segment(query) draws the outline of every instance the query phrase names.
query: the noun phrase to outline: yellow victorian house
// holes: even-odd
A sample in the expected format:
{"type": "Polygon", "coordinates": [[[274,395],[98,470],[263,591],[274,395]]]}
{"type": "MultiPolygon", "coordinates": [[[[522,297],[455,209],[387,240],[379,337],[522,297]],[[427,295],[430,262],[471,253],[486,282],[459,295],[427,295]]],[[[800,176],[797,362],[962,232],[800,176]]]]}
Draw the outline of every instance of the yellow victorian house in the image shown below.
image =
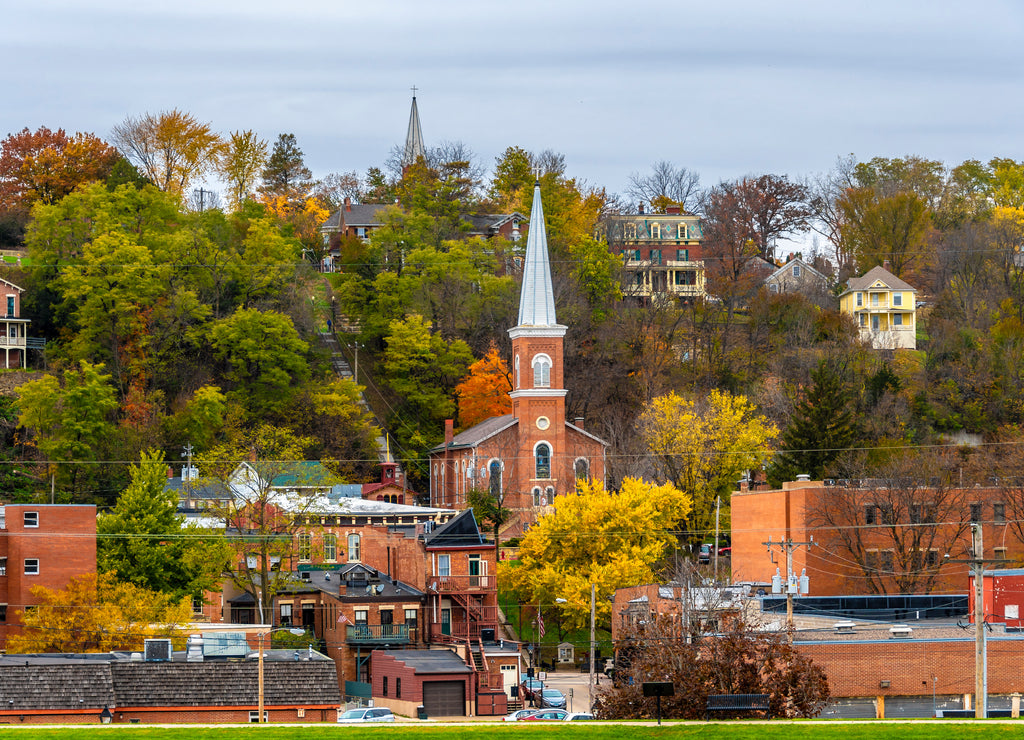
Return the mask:
{"type": "Polygon", "coordinates": [[[891,273],[886,267],[876,266],[860,277],[850,279],[846,289],[840,296],[840,311],[854,317],[859,327],[861,339],[870,343],[874,349],[916,349],[916,289],[891,273]]]}

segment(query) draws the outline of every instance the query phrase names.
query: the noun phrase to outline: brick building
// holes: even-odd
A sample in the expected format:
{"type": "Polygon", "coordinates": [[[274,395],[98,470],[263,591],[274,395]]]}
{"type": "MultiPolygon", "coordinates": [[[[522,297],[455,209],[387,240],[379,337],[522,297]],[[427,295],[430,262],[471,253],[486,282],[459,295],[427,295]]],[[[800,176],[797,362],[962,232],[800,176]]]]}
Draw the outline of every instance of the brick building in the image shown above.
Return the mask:
{"type": "Polygon", "coordinates": [[[597,238],[606,241],[611,252],[621,257],[626,274],[623,289],[623,296],[641,304],[673,297],[688,301],[706,296],[706,282],[701,243],[702,231],[699,216],[682,212],[678,206],[669,206],[664,213],[647,213],[642,203],[637,213],[611,215],[602,219],[597,228],[597,238]]]}
{"type": "Polygon", "coordinates": [[[19,630],[18,612],[39,602],[30,591],[35,585],[57,590],[64,589],[73,577],[96,573],[96,506],[87,505],[8,504],[0,507],[0,648],[4,647],[8,635],[17,634],[19,630]]]}
{"type": "Polygon", "coordinates": [[[751,491],[744,486],[731,497],[733,580],[770,582],[777,570],[786,576],[786,558],[778,543],[784,540],[815,545],[792,548],[792,570],[797,577],[805,571],[809,581],[808,595],[853,595],[869,593],[960,593],[968,587],[968,565],[946,561],[965,558],[970,546],[970,524],[978,521],[982,526],[984,558],[1012,562],[1024,559],[1024,548],[1010,527],[1007,515],[1014,491],[997,487],[943,487],[937,484],[908,481],[865,480],[859,481],[798,481],[784,483],[782,489],[751,491]],[[766,545],[770,538],[775,545],[772,549],[766,545]]]}
{"type": "MultiPolygon", "coordinates": [[[[814,632],[797,632],[793,646],[824,669],[828,677],[833,700],[867,699],[868,716],[932,716],[932,699],[934,695],[937,708],[970,709],[973,705],[975,682],[975,636],[973,627],[916,625],[912,627],[869,624],[855,626],[850,622],[814,632]]],[[[1011,694],[1024,692],[1024,677],[1020,670],[1020,657],[1024,644],[1024,635],[1006,632],[998,624],[986,638],[987,652],[989,707],[1009,707],[1011,694]]],[[[855,716],[847,710],[843,716],[855,716]]]]}
{"type": "Polygon", "coordinates": [[[606,442],[584,430],[582,418],[570,422],[565,415],[563,344],[566,327],[557,323],[540,186],[535,187],[523,274],[518,324],[508,331],[512,340],[513,368],[512,413],[485,421],[455,435],[452,421],[446,423],[444,443],[429,452],[431,505],[464,509],[470,489],[489,489],[513,514],[505,532],[518,534],[553,504],[556,496],[574,490],[578,477],[604,480],[606,442]]]}

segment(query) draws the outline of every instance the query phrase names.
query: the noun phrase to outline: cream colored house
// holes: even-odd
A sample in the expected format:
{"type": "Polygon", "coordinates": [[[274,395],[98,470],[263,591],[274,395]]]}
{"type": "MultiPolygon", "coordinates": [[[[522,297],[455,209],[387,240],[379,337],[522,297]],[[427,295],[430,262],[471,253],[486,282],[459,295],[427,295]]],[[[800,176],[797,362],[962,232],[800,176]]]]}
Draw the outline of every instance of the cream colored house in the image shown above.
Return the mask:
{"type": "Polygon", "coordinates": [[[861,339],[871,343],[874,349],[916,349],[916,289],[891,273],[884,267],[876,266],[860,277],[850,279],[846,290],[840,296],[840,311],[854,317],[859,327],[861,339]]]}

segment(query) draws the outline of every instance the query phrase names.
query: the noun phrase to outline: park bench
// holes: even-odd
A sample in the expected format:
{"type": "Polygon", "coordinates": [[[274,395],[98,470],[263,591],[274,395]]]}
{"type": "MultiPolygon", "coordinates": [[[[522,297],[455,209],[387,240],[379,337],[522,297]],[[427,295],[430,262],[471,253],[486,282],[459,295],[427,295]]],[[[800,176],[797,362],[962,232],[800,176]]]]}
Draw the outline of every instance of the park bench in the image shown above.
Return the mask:
{"type": "Polygon", "coordinates": [[[726,694],[724,695],[711,695],[707,696],[706,713],[706,719],[710,719],[712,712],[720,713],[725,712],[764,712],[767,718],[770,719],[769,694],[726,694]]]}

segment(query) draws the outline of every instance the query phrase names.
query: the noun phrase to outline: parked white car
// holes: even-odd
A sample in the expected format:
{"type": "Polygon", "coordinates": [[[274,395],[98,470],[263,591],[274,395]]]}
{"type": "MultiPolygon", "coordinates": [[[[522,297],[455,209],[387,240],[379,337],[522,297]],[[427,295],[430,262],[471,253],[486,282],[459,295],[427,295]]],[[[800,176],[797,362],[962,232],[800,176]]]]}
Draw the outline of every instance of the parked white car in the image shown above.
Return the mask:
{"type": "Polygon", "coordinates": [[[563,721],[574,721],[593,720],[594,718],[593,714],[584,712],[574,712],[566,715],[563,721]]]}
{"type": "Polygon", "coordinates": [[[395,722],[395,716],[389,708],[381,707],[376,707],[372,708],[366,708],[352,709],[340,714],[337,720],[338,723],[365,723],[388,722],[395,722]]]}

